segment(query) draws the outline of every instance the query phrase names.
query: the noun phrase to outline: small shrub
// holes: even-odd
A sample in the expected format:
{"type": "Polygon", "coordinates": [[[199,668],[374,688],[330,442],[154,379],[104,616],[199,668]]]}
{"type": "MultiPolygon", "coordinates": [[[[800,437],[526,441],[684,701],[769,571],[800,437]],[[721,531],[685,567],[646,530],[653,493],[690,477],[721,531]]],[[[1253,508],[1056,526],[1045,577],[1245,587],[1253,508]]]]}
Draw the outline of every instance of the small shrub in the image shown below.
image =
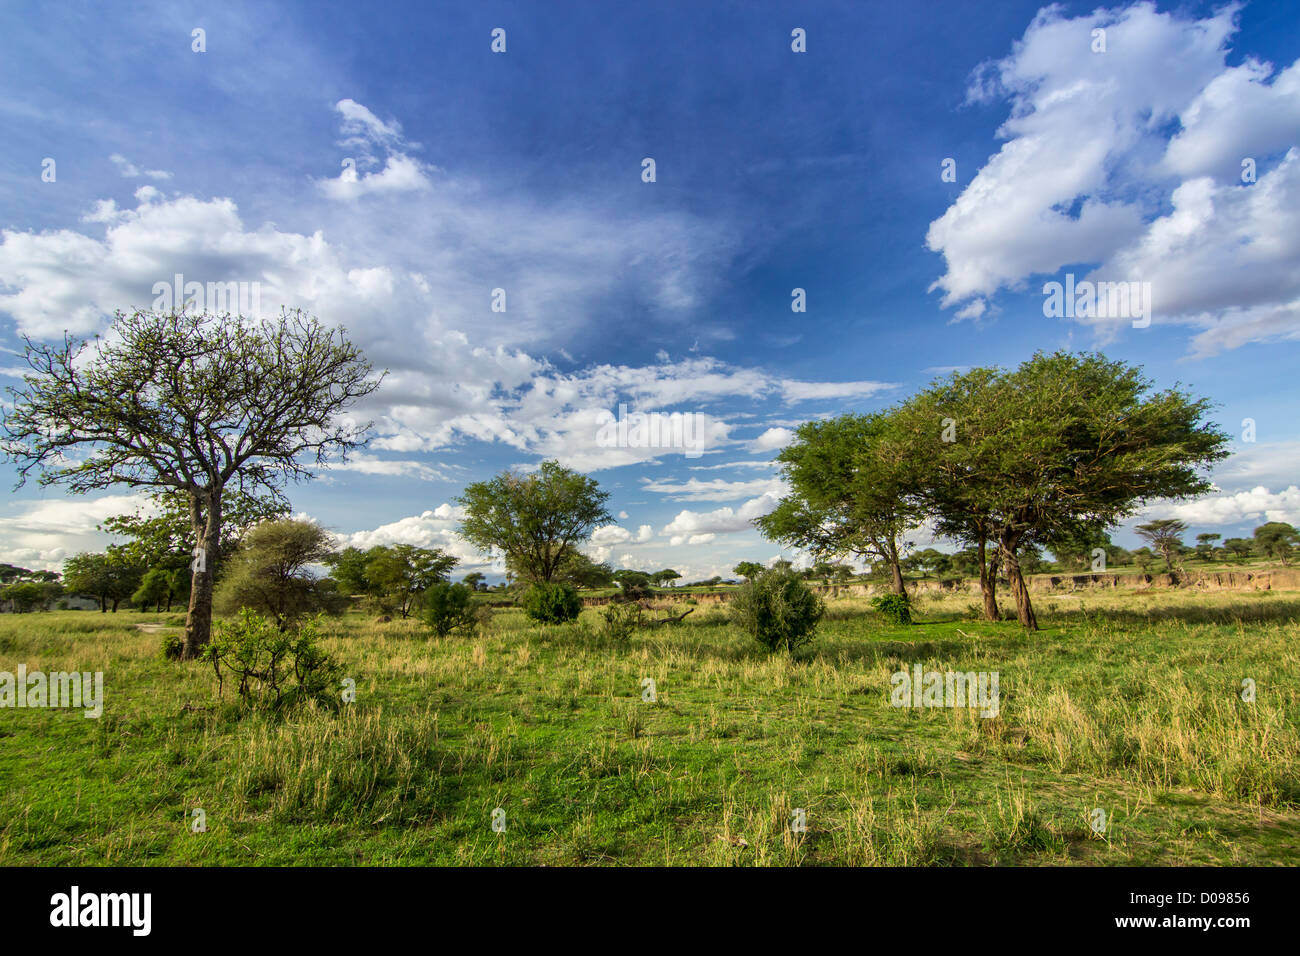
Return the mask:
{"type": "Polygon", "coordinates": [[[891,594],[882,595],[872,598],[870,602],[871,606],[881,613],[890,623],[897,625],[908,625],[912,623],[910,610],[911,604],[906,594],[891,594]]]}
{"type": "Polygon", "coordinates": [[[163,632],[160,644],[160,653],[163,660],[174,661],[181,659],[183,647],[183,636],[175,633],[163,632]]]}
{"type": "Polygon", "coordinates": [[[604,607],[602,614],[603,619],[602,634],[607,639],[620,643],[626,642],[640,623],[641,607],[635,603],[626,603],[612,602],[604,607]]]}
{"type": "Polygon", "coordinates": [[[533,620],[549,624],[561,624],[574,620],[580,615],[582,608],[581,599],[572,587],[559,583],[537,583],[528,588],[522,598],[521,603],[527,616],[533,620]]]}
{"type": "Polygon", "coordinates": [[[319,647],[318,622],[314,618],[292,631],[281,630],[278,624],[245,607],[234,621],[217,623],[212,640],[203,650],[203,659],[212,663],[218,679],[218,696],[222,692],[227,674],[236,680],[240,699],[249,707],[264,707],[275,710],[312,701],[328,709],[337,709],[340,703],[340,665],[319,647]]]}
{"type": "Polygon", "coordinates": [[[471,588],[464,584],[440,582],[430,587],[425,593],[423,619],[439,638],[445,637],[455,630],[472,627],[479,621],[478,609],[473,599],[471,588]]]}
{"type": "Polygon", "coordinates": [[[812,641],[816,626],[825,612],[825,605],[791,569],[774,569],[760,574],[741,586],[730,603],[730,613],[735,622],[771,651],[785,649],[790,652],[812,641]]]}

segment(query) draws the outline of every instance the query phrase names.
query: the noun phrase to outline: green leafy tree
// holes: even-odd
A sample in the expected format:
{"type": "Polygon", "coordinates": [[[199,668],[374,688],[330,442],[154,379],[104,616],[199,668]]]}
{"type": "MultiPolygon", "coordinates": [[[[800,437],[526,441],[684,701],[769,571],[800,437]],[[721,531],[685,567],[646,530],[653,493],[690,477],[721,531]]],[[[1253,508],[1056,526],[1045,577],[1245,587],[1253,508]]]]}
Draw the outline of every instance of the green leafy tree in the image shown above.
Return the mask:
{"type": "Polygon", "coordinates": [[[618,597],[627,600],[640,600],[651,597],[653,593],[651,586],[651,577],[648,573],[632,570],[621,569],[614,572],[613,576],[620,589],[618,597]]]}
{"type": "Polygon", "coordinates": [[[20,388],[9,388],[13,406],[5,411],[0,449],[17,464],[20,484],[36,471],[42,484],[63,483],[79,494],[119,485],[180,492],[185,496],[193,539],[205,558],[194,562],[182,657],[195,659],[211,636],[213,567],[205,557],[220,555],[226,489],[276,496],[288,481],[312,477],[310,467],[357,447],[368,426],[342,417],[344,410],[379,387],[371,366],[342,333],[297,310],[277,319],[259,321],[182,310],[118,312],[110,333],[90,344],[68,338],[54,347],[27,342],[25,357],[30,370],[20,388]]]}
{"type": "Polygon", "coordinates": [[[240,547],[229,560],[216,594],[216,606],[224,614],[235,614],[245,607],[271,619],[280,630],[287,631],[304,617],[319,613],[340,613],[344,603],[333,580],[323,579],[312,572],[312,566],[324,564],[331,552],[330,535],[312,521],[278,519],[261,523],[248,531],[240,547]]]}
{"type": "Polygon", "coordinates": [[[922,487],[921,501],[931,505],[941,532],[970,542],[984,533],[998,542],[997,557],[1016,602],[1019,621],[1029,631],[1038,628],[1018,557],[1029,546],[1040,546],[1060,537],[1100,532],[1132,514],[1145,502],[1156,498],[1185,499],[1212,489],[1203,469],[1226,456],[1229,436],[1204,419],[1210,405],[1176,389],[1154,392],[1140,369],[1097,354],[1038,353],[1011,373],[979,368],[929,388],[906,416],[915,424],[930,418],[927,441],[910,443],[922,487]],[[939,428],[947,420],[952,425],[949,435],[939,428]]]}
{"type": "Polygon", "coordinates": [[[1177,519],[1159,519],[1138,526],[1134,529],[1138,536],[1147,541],[1155,552],[1161,555],[1165,562],[1167,570],[1172,570],[1175,557],[1179,555],[1184,547],[1181,538],[1188,532],[1186,523],[1177,519]]]}
{"type": "Polygon", "coordinates": [[[574,620],[580,615],[582,608],[582,600],[571,586],[557,582],[540,582],[532,585],[526,590],[520,603],[529,619],[548,624],[562,624],[574,620]]]}
{"type": "Polygon", "coordinates": [[[555,461],[544,461],[534,474],[522,475],[507,471],[490,480],[469,485],[457,502],[465,508],[466,516],[460,527],[460,535],[484,552],[498,551],[504,554],[523,580],[535,583],[552,582],[579,545],[589,539],[596,526],[613,521],[605,505],[610,495],[600,489],[596,481],[566,468],[555,461]]]}
{"type": "MultiPolygon", "coordinates": [[[[198,543],[190,517],[188,494],[178,490],[155,489],[150,495],[151,507],[131,513],[110,517],[99,526],[99,530],[129,539],[124,543],[113,546],[141,566],[152,568],[189,568],[198,543]]],[[[215,551],[206,557],[213,573],[219,573],[222,562],[233,553],[245,532],[260,521],[288,516],[290,509],[287,501],[278,495],[258,497],[231,487],[223,495],[220,539],[215,551]]]]}
{"type": "Polygon", "coordinates": [[[172,585],[171,575],[166,569],[154,568],[145,573],[139,586],[131,597],[132,603],[141,610],[153,606],[156,612],[161,612],[169,597],[172,585]]]}
{"type": "Polygon", "coordinates": [[[577,588],[594,589],[609,587],[614,583],[614,573],[608,564],[593,562],[587,555],[577,550],[572,550],[566,556],[555,576],[557,582],[570,584],[577,588]]]}
{"type": "Polygon", "coordinates": [[[1255,546],[1251,539],[1236,537],[1224,540],[1224,548],[1231,556],[1234,561],[1239,564],[1244,563],[1251,557],[1255,546]]]}
{"type": "Polygon", "coordinates": [[[10,601],[11,609],[16,613],[28,613],[40,608],[47,608],[49,603],[49,597],[46,589],[39,583],[32,581],[21,581],[0,588],[0,599],[10,601]]]}
{"type": "Polygon", "coordinates": [[[1221,535],[1216,533],[1203,533],[1196,536],[1197,545],[1195,550],[1198,557],[1206,561],[1214,561],[1215,544],[1221,539],[1221,535]]]}
{"type": "Polygon", "coordinates": [[[0,585],[5,585],[24,580],[30,580],[33,572],[29,569],[5,563],[0,563],[0,585]]]}
{"type": "Polygon", "coordinates": [[[99,600],[102,612],[117,611],[121,601],[129,599],[139,585],[142,575],[141,569],[124,555],[110,551],[98,554],[82,553],[65,561],[63,573],[64,586],[69,593],[87,596],[99,600]]]}
{"type": "Polygon", "coordinates": [[[1292,525],[1282,522],[1269,522],[1256,528],[1253,535],[1257,549],[1266,557],[1278,560],[1285,566],[1289,558],[1300,543],[1300,535],[1292,525]]]}
{"type": "Polygon", "coordinates": [[[740,577],[751,581],[765,570],[762,564],[751,561],[742,561],[733,568],[733,572],[740,577]]]}
{"type": "Polygon", "coordinates": [[[466,574],[461,581],[472,591],[477,591],[485,589],[485,583],[486,579],[484,574],[480,572],[473,572],[466,574]]]}
{"type": "Polygon", "coordinates": [[[368,591],[382,610],[406,618],[424,593],[435,584],[445,581],[457,562],[456,558],[438,549],[427,549],[402,544],[393,546],[377,546],[366,553],[365,575],[368,591]]]}
{"type": "Polygon", "coordinates": [[[1047,542],[1047,547],[1062,570],[1075,571],[1090,569],[1094,558],[1094,552],[1100,549],[1103,553],[1108,564],[1112,563],[1110,554],[1114,546],[1109,536],[1104,530],[1093,527],[1083,527],[1062,535],[1056,535],[1047,542]]]}
{"type": "Polygon", "coordinates": [[[370,595],[372,587],[367,574],[368,552],[354,546],[349,546],[328,556],[326,562],[340,592],[346,595],[370,595]]]}
{"type": "Polygon", "coordinates": [[[940,576],[951,568],[951,557],[933,548],[927,548],[912,553],[903,560],[903,565],[906,570],[920,574],[924,578],[933,575],[940,576]]]}
{"type": "Polygon", "coordinates": [[[978,368],[937,381],[890,412],[892,426],[886,439],[891,445],[891,457],[905,470],[898,483],[914,496],[914,507],[931,521],[937,534],[966,546],[973,559],[972,566],[980,580],[985,620],[1001,620],[996,597],[998,572],[996,516],[988,495],[972,480],[977,457],[997,442],[996,430],[1001,424],[984,415],[986,402],[994,400],[1002,372],[994,368],[978,368]]]}
{"type": "Polygon", "coordinates": [[[900,540],[904,532],[921,519],[902,452],[888,442],[894,426],[891,416],[883,414],[860,415],[849,414],[830,420],[805,422],[796,429],[795,439],[776,456],[783,476],[793,490],[767,515],[754,520],[755,525],[767,538],[808,552],[820,560],[851,556],[883,561],[890,570],[895,593],[906,593],[901,564],[900,540]]]}

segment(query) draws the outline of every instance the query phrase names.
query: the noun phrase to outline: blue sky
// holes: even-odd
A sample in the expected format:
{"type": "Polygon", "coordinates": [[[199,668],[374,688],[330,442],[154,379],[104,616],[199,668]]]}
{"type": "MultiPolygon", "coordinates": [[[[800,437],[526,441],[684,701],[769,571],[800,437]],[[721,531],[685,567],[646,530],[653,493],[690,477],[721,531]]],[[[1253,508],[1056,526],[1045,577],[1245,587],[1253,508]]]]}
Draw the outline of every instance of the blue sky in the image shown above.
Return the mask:
{"type": "MultiPolygon", "coordinates": [[[[14,374],[21,332],[40,339],[101,331],[113,309],[150,306],[158,281],[257,282],[264,313],[298,305],[345,327],[390,378],[360,413],[377,421],[371,446],[353,465],[291,490],[292,505],[357,545],[403,541],[453,550],[471,571],[483,560],[456,537],[453,499],[467,482],[552,457],[593,474],[611,493],[618,524],[598,531],[590,553],[619,567],[673,567],[694,578],[781,553],[748,525],[784,491],[769,462],[798,421],[893,403],[951,367],[1018,363],[1038,349],[1096,349],[1143,366],[1159,385],[1181,384],[1220,403],[1215,417],[1236,435],[1249,417],[1257,432],[1215,476],[1221,492],[1193,504],[1156,503],[1147,511],[1231,536],[1266,520],[1300,521],[1300,410],[1295,373],[1300,321],[1300,13],[1291,2],[1241,4],[989,4],[535,3],[45,5],[8,3],[0,15],[0,373],[14,374]],[[1043,283],[1064,278],[1150,282],[1153,321],[1045,317],[1043,283]],[[607,447],[598,427],[621,403],[638,411],[698,415],[702,451],[607,447]],[[792,312],[792,289],[805,289],[807,312],[792,312]],[[493,29],[505,30],[505,53],[491,51],[493,29]],[[791,50],[796,27],[806,32],[806,53],[791,50]],[[1245,157],[1255,161],[1255,182],[1240,179],[1245,157]],[[655,159],[655,182],[642,181],[644,158],[655,159]],[[505,312],[492,311],[493,289],[504,289],[505,312]],[[943,160],[955,160],[955,182],[941,178],[943,160]]],[[[106,542],[94,525],[137,504],[129,488],[82,500],[27,485],[0,505],[0,560],[45,568],[106,542]]]]}

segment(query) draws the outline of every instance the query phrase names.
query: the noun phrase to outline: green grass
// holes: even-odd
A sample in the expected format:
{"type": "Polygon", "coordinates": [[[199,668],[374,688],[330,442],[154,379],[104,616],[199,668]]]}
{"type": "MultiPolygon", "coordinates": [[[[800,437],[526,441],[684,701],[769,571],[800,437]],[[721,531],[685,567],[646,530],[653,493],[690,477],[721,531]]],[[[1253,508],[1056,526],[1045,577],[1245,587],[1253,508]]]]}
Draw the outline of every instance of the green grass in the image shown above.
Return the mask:
{"type": "Polygon", "coordinates": [[[1038,596],[1041,633],[1026,636],[1013,622],[980,623],[969,595],[920,600],[912,627],[888,627],[857,597],[832,602],[815,644],[796,658],[772,657],[728,623],[724,608],[701,607],[678,626],[640,632],[623,647],[602,640],[595,608],[574,625],[541,629],[506,609],[476,634],[431,641],[415,621],[376,622],[356,614],[329,625],[326,644],[357,682],[358,699],[339,716],[307,710],[274,719],[216,699],[211,669],[158,658],[159,637],[133,625],[166,617],[141,613],[60,612],[0,616],[0,670],[103,670],[106,710],[98,721],[72,711],[0,709],[0,864],[601,864],[677,865],[1300,864],[1300,725],[1297,721],[1300,592],[1139,593],[1110,589],[1098,594],[1038,596]],[[927,670],[998,671],[1001,713],[987,720],[964,710],[891,708],[890,674],[919,662],[927,670]],[[207,832],[189,832],[193,809],[206,812],[207,832]],[[1241,680],[1256,681],[1256,703],[1240,701],[1241,680]],[[790,830],[793,809],[806,810],[807,833],[790,830]],[[1094,807],[1107,813],[1104,835],[1088,826],[1094,807]],[[642,702],[642,680],[655,680],[658,702],[642,702]],[[492,832],[491,815],[506,810],[506,832],[492,832]]]}

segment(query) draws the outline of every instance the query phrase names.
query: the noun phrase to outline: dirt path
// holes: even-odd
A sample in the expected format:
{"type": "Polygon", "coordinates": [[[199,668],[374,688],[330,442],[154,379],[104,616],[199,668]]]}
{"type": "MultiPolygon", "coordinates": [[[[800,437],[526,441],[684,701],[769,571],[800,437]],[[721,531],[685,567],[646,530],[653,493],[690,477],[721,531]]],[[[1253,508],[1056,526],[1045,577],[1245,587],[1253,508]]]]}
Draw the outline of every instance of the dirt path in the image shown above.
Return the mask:
{"type": "Polygon", "coordinates": [[[152,634],[168,630],[183,630],[183,628],[176,626],[171,626],[154,623],[138,623],[134,625],[144,632],[152,634]]]}

